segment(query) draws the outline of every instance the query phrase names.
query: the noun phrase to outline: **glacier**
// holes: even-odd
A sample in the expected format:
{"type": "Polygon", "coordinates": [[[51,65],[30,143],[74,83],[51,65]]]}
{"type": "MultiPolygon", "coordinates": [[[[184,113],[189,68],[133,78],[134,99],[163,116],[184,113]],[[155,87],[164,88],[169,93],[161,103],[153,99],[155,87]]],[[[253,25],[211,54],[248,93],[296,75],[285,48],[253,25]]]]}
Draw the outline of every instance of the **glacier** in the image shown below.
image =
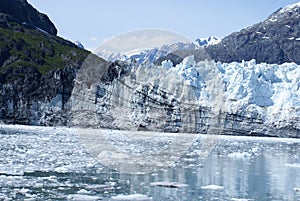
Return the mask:
{"type": "Polygon", "coordinates": [[[80,70],[76,79],[73,91],[69,103],[72,113],[71,125],[76,126],[130,130],[146,130],[164,132],[177,132],[219,134],[263,136],[300,137],[300,104],[299,100],[300,94],[300,70],[299,65],[292,63],[285,63],[280,65],[261,63],[257,64],[255,60],[227,63],[222,63],[208,60],[196,62],[193,55],[184,59],[181,63],[174,66],[171,61],[163,61],[161,65],[147,64],[139,64],[133,61],[119,61],[108,64],[99,64],[98,69],[89,65],[92,62],[86,62],[80,70]]]}

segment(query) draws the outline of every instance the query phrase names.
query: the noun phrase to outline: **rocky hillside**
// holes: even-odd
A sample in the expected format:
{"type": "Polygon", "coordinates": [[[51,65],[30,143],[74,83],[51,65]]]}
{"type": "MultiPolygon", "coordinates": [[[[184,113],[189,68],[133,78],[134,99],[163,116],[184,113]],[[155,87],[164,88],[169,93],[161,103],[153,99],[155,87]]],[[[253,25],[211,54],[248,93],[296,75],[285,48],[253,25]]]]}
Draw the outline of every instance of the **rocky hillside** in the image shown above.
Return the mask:
{"type": "Polygon", "coordinates": [[[265,20],[261,22],[237,32],[235,32],[224,38],[218,44],[209,46],[199,50],[193,51],[180,51],[174,52],[156,61],[157,65],[167,58],[173,61],[177,64],[185,57],[189,55],[195,55],[195,59],[198,61],[208,59],[227,63],[236,61],[239,62],[243,60],[247,61],[254,59],[259,63],[263,62],[273,64],[271,63],[281,64],[287,62],[294,62],[300,65],[300,2],[280,9],[272,14],[265,20]]]}
{"type": "Polygon", "coordinates": [[[271,15],[264,21],[242,30],[239,32],[234,33],[224,38],[221,43],[214,46],[208,46],[205,50],[209,53],[210,57],[218,61],[227,62],[247,60],[256,59],[257,62],[275,63],[280,64],[286,62],[294,62],[300,65],[300,3],[280,9],[271,15]]]}
{"type": "MultiPolygon", "coordinates": [[[[56,36],[56,28],[46,15],[40,13],[24,0],[0,0],[1,5],[0,12],[0,110],[0,119],[7,123],[34,124],[38,124],[41,118],[46,112],[51,113],[55,107],[61,107],[60,114],[57,115],[58,120],[62,116],[64,108],[64,104],[70,96],[73,88],[73,81],[79,68],[89,52],[79,48],[74,44],[56,36]]],[[[64,124],[64,121],[60,119],[58,124],[64,124]]]]}
{"type": "Polygon", "coordinates": [[[57,34],[57,30],[53,23],[51,22],[47,16],[41,13],[40,13],[34,8],[25,0],[0,0],[0,20],[3,26],[7,21],[21,23],[33,29],[34,29],[38,28],[43,30],[50,34],[55,35],[57,34]]]}

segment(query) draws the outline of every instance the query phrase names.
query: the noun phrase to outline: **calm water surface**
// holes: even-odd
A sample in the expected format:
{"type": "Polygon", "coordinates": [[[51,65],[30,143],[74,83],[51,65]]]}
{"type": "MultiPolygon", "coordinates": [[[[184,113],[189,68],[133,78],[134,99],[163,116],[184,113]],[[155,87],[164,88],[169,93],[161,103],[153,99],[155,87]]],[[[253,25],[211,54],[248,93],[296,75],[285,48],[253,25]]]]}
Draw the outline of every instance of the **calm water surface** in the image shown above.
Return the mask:
{"type": "Polygon", "coordinates": [[[133,174],[120,173],[103,166],[83,148],[74,130],[65,128],[46,128],[19,126],[0,126],[0,200],[147,200],[164,201],[185,200],[189,201],[198,200],[234,200],[238,201],[247,200],[269,201],[280,200],[300,200],[300,140],[290,139],[231,137],[220,136],[214,139],[214,148],[203,156],[204,140],[200,137],[195,141],[188,152],[173,166],[156,172],[133,174]]]}

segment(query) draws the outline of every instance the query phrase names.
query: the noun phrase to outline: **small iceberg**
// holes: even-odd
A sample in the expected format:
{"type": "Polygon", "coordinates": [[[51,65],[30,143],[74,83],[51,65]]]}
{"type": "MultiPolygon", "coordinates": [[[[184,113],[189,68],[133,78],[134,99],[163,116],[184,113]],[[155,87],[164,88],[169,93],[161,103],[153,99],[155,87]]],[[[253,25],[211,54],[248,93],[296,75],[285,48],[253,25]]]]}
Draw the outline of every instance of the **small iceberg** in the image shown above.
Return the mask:
{"type": "Polygon", "coordinates": [[[167,187],[168,188],[180,188],[189,186],[186,184],[176,182],[154,182],[150,183],[150,186],[167,187]]]}
{"type": "Polygon", "coordinates": [[[294,191],[298,192],[299,194],[300,192],[300,188],[294,188],[294,191]]]}
{"type": "Polygon", "coordinates": [[[148,201],[152,200],[152,198],[145,195],[139,194],[132,194],[130,195],[120,195],[114,196],[111,198],[112,200],[121,201],[148,201]]]}
{"type": "Polygon", "coordinates": [[[300,168],[300,163],[289,163],[285,164],[285,166],[293,168],[300,168]]]}
{"type": "Polygon", "coordinates": [[[228,157],[235,159],[249,159],[251,156],[251,154],[247,152],[235,152],[228,154],[228,157]]]}
{"type": "Polygon", "coordinates": [[[205,186],[202,186],[201,189],[208,190],[222,190],[225,188],[223,186],[213,185],[209,185],[205,186]]]}
{"type": "Polygon", "coordinates": [[[76,194],[72,194],[74,195],[70,195],[66,198],[69,200],[82,201],[91,201],[102,200],[102,197],[88,195],[76,194]]]}

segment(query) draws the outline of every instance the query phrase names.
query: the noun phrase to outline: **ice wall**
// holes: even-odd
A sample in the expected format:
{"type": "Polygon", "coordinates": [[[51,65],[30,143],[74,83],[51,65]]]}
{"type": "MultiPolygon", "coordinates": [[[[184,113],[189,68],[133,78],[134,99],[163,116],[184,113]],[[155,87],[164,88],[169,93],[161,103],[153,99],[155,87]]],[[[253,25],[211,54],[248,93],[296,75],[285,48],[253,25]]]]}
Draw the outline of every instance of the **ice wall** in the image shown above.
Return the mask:
{"type": "Polygon", "coordinates": [[[86,72],[92,70],[83,68],[75,82],[75,86],[70,100],[73,114],[72,124],[79,126],[103,127],[107,128],[133,130],[148,130],[170,132],[208,133],[215,134],[264,135],[294,137],[299,137],[300,103],[299,99],[300,93],[299,87],[300,67],[292,62],[280,65],[263,64],[256,64],[255,60],[239,63],[219,63],[207,61],[196,63],[192,55],[174,67],[170,61],[164,61],[160,67],[150,64],[138,65],[133,62],[117,62],[94,70],[102,73],[93,73],[86,76],[86,72]]]}

